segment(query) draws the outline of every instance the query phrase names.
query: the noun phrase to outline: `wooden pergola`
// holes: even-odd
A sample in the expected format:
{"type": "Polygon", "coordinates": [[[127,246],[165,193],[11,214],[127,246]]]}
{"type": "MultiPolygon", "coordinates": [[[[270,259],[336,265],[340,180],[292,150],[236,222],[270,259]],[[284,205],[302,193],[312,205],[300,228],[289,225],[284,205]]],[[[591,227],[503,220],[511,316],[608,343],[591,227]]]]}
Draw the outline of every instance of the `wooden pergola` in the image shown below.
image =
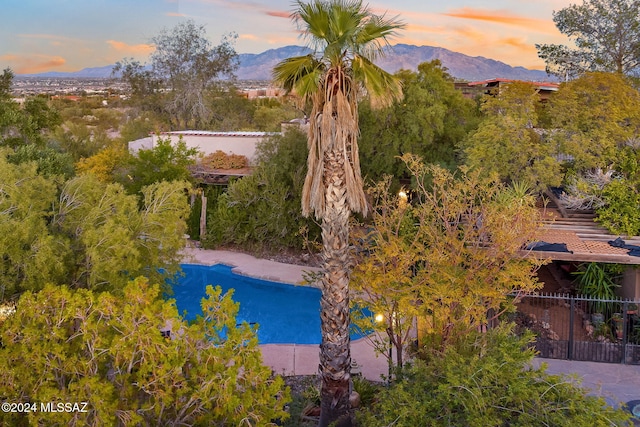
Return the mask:
{"type": "Polygon", "coordinates": [[[192,177],[199,183],[210,185],[227,185],[230,178],[249,176],[252,172],[252,168],[232,169],[213,169],[204,167],[200,165],[196,165],[190,169],[192,177]]]}

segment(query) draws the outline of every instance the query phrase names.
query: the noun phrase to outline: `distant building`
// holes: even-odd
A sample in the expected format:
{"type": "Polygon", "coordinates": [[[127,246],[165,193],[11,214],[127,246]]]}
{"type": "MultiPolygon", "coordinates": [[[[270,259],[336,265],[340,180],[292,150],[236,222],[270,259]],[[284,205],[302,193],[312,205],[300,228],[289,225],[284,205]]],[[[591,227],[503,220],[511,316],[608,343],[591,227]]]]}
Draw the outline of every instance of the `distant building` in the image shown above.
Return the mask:
{"type": "Polygon", "coordinates": [[[262,88],[247,88],[242,90],[241,92],[245,97],[249,99],[268,98],[276,98],[280,97],[284,94],[284,90],[280,88],[270,87],[264,87],[262,88]]]}
{"type": "MultiPolygon", "coordinates": [[[[492,94],[500,90],[500,87],[518,80],[496,78],[482,81],[470,82],[466,84],[468,88],[473,88],[473,90],[468,90],[468,93],[473,93],[475,95],[479,93],[486,94],[492,94]]],[[[560,84],[551,82],[526,82],[536,87],[540,96],[540,100],[544,102],[548,100],[552,93],[557,92],[560,84]]]]}

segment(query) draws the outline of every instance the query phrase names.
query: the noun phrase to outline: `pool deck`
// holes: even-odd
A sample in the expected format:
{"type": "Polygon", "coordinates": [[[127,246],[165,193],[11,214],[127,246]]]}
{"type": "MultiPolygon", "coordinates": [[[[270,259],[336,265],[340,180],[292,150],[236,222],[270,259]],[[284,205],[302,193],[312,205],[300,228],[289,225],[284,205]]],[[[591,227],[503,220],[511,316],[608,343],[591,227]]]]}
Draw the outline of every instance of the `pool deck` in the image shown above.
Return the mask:
{"type": "MultiPolygon", "coordinates": [[[[629,365],[547,359],[535,358],[534,367],[543,362],[547,364],[549,374],[575,374],[581,382],[582,386],[589,389],[591,394],[604,397],[607,402],[613,406],[626,402],[640,399],[640,365],[629,365]]],[[[186,248],[184,262],[188,263],[209,265],[224,264],[232,266],[235,273],[263,279],[293,284],[301,284],[304,271],[318,271],[314,268],[295,265],[283,264],[271,260],[259,259],[247,254],[229,251],[208,250],[193,248],[186,248]]],[[[319,357],[319,345],[273,344],[261,345],[264,363],[272,368],[274,372],[283,375],[313,375],[318,373],[319,357]]],[[[382,376],[388,373],[387,358],[377,355],[365,337],[351,343],[351,355],[360,368],[363,377],[372,380],[380,381],[382,376]]]]}
{"type": "Polygon", "coordinates": [[[186,248],[183,252],[184,256],[183,260],[185,263],[209,265],[224,264],[233,267],[232,271],[237,274],[267,280],[291,284],[301,284],[303,280],[303,273],[306,271],[311,272],[320,270],[317,268],[304,266],[285,264],[270,260],[264,259],[260,259],[244,253],[222,250],[207,250],[196,248],[186,248]]]}

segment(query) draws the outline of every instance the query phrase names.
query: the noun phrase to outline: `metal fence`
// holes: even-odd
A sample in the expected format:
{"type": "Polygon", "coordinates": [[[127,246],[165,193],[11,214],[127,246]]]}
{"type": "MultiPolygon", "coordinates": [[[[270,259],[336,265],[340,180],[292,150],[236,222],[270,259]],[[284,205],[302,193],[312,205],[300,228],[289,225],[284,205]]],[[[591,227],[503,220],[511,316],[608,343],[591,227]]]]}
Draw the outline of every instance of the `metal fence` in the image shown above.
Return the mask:
{"type": "Polygon", "coordinates": [[[539,294],[519,298],[515,320],[519,330],[531,329],[536,335],[535,345],[540,357],[570,360],[633,364],[640,364],[640,319],[638,310],[640,302],[620,299],[602,300],[579,296],[552,294],[539,294]]]}

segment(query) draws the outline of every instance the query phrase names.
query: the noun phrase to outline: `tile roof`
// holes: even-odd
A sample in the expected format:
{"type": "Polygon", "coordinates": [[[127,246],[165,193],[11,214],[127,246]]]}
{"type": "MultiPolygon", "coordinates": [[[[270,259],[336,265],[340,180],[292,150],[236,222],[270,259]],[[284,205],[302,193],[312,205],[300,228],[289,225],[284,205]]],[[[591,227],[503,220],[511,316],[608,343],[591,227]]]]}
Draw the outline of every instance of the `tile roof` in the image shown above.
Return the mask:
{"type": "Polygon", "coordinates": [[[538,237],[538,241],[553,244],[566,244],[567,252],[557,252],[537,250],[528,250],[530,256],[558,260],[590,262],[603,262],[627,264],[640,264],[640,256],[630,255],[630,249],[614,246],[608,243],[621,237],[626,244],[640,247],[640,237],[636,236],[632,237],[613,235],[594,221],[594,215],[590,213],[571,213],[563,215],[557,208],[542,208],[542,215],[545,223],[538,237]]]}

